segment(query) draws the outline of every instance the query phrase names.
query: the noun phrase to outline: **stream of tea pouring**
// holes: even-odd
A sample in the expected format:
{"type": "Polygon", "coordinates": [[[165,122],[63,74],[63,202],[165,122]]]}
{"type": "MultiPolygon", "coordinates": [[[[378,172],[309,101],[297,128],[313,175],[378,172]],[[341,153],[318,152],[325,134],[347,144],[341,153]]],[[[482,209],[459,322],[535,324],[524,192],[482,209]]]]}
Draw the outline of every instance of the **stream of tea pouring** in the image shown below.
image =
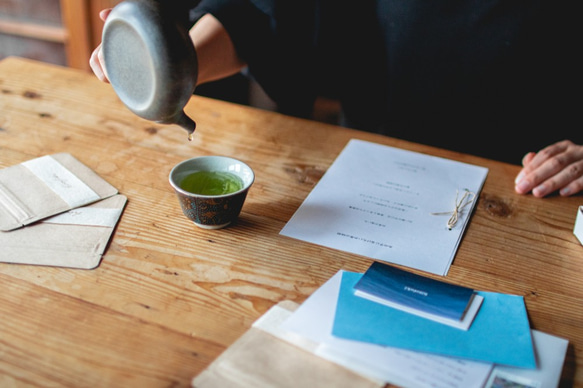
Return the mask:
{"type": "Polygon", "coordinates": [[[159,0],[125,0],[114,7],[107,18],[103,29],[102,44],[105,69],[109,80],[115,92],[127,108],[142,118],[162,124],[175,124],[185,129],[188,133],[188,139],[192,140],[196,125],[195,121],[183,111],[194,92],[198,75],[198,66],[197,55],[186,26],[182,24],[177,16],[180,11],[175,4],[159,0]]]}

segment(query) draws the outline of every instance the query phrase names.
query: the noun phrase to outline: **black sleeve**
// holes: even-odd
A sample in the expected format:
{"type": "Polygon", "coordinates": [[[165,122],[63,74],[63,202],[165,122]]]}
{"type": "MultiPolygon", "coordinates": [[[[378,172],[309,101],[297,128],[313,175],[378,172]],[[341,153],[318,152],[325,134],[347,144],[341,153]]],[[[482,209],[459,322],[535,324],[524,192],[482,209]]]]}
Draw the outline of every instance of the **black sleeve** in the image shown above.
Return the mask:
{"type": "Polygon", "coordinates": [[[227,31],[233,42],[238,55],[248,66],[249,71],[266,92],[278,105],[280,111],[289,114],[308,117],[311,112],[314,98],[313,83],[313,45],[314,17],[312,0],[300,0],[292,2],[269,0],[202,0],[188,12],[191,26],[205,14],[210,13],[220,21],[227,31]]]}

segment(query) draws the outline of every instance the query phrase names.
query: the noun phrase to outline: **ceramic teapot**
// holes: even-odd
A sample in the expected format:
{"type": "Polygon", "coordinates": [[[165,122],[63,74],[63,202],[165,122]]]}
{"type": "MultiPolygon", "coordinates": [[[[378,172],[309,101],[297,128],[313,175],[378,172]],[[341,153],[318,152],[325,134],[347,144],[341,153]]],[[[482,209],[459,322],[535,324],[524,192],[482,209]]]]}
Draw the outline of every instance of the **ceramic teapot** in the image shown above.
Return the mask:
{"type": "Polygon", "coordinates": [[[198,65],[196,53],[185,23],[179,23],[177,7],[171,2],[160,0],[125,0],[114,7],[107,18],[103,29],[102,44],[105,71],[110,82],[117,95],[127,108],[142,118],[164,124],[177,124],[189,132],[189,139],[196,127],[195,122],[183,112],[184,107],[194,92],[198,73],[198,65]]]}

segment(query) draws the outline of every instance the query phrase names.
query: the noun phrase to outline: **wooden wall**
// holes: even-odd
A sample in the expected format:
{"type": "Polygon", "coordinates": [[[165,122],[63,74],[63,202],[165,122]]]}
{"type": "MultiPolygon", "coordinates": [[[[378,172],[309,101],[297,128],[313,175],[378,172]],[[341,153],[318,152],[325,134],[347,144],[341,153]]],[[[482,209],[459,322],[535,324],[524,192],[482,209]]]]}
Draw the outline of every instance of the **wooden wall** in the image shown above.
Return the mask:
{"type": "Polygon", "coordinates": [[[101,31],[103,24],[97,15],[102,8],[112,7],[122,0],[0,0],[0,59],[9,56],[19,56],[86,70],[89,70],[88,60],[91,53],[101,40],[101,31]]]}

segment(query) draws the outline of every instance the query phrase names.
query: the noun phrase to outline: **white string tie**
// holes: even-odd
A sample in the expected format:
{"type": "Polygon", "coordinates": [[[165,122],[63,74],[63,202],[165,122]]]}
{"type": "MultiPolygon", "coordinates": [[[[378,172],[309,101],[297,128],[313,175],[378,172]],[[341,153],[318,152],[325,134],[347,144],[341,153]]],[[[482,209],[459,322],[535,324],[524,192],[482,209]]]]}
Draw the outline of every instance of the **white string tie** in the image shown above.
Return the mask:
{"type": "Polygon", "coordinates": [[[452,212],[444,212],[432,213],[432,215],[447,215],[451,214],[451,216],[447,222],[447,226],[450,231],[457,223],[462,212],[465,207],[469,205],[474,201],[475,197],[475,193],[465,189],[462,197],[458,200],[459,194],[459,190],[456,190],[455,207],[452,212]]]}

